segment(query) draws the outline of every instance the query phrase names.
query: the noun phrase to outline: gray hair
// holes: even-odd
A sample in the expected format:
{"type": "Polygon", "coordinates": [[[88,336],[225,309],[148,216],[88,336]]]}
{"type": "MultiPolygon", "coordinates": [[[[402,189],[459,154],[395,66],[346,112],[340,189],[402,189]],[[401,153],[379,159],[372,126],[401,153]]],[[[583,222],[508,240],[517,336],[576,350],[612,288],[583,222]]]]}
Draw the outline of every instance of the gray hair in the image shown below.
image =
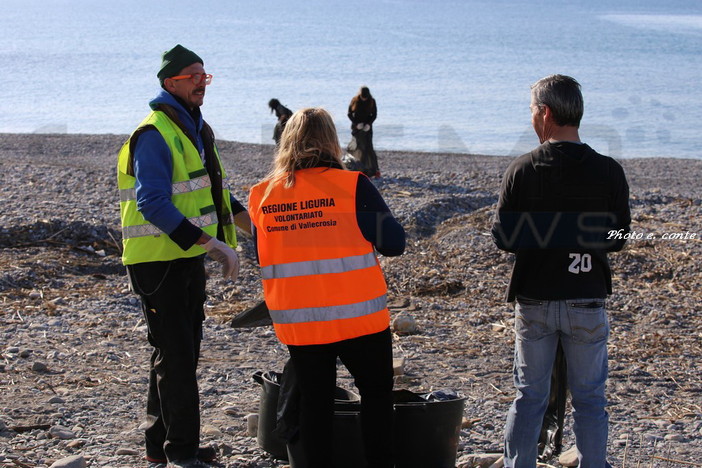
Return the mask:
{"type": "Polygon", "coordinates": [[[579,127],[584,109],[583,98],[580,89],[580,85],[574,78],[564,75],[554,74],[541,79],[531,86],[532,105],[535,105],[539,107],[548,106],[551,110],[555,123],[560,126],[572,126],[579,127]]]}

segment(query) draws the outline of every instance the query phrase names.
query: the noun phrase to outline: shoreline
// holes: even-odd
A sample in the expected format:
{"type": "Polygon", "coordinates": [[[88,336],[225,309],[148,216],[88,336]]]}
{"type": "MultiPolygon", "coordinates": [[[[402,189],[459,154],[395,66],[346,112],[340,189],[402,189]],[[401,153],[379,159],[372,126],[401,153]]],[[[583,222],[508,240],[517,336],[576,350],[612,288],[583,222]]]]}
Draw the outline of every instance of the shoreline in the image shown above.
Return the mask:
{"type": "MultiPolygon", "coordinates": [[[[0,133],[0,160],[21,161],[28,158],[37,158],[68,165],[78,161],[93,167],[116,164],[117,153],[129,135],[109,134],[60,134],[0,133]]],[[[514,157],[460,153],[445,153],[395,150],[387,151],[382,150],[378,152],[381,173],[389,172],[403,177],[445,169],[449,172],[466,171],[466,176],[478,174],[480,186],[497,194],[499,188],[499,180],[507,166],[514,157]]],[[[659,157],[615,159],[624,167],[633,197],[639,197],[651,191],[695,199],[702,188],[702,159],[694,159],[659,157]]],[[[236,176],[240,166],[246,174],[241,174],[248,184],[252,184],[264,177],[270,166],[274,152],[274,145],[218,140],[217,144],[226,169],[236,176]]],[[[235,193],[238,197],[245,198],[247,190],[235,193]]]]}
{"type": "MultiPolygon", "coordinates": [[[[45,137],[88,138],[103,136],[109,138],[119,137],[125,140],[130,136],[128,134],[108,133],[70,133],[66,132],[50,133],[20,132],[0,132],[0,139],[4,137],[28,137],[35,136],[41,138],[45,137]]],[[[471,156],[505,158],[514,158],[519,155],[486,154],[478,153],[468,153],[456,151],[443,151],[388,149],[380,149],[376,148],[376,151],[391,154],[413,154],[426,155],[449,156],[455,155],[460,156],[471,156]]],[[[661,156],[625,157],[613,157],[619,161],[658,160],[667,160],[702,161],[702,152],[699,157],[661,156]]],[[[234,140],[221,139],[217,138],[217,142],[226,144],[259,146],[263,148],[273,148],[273,144],[254,142],[245,142],[234,140]]],[[[342,139],[340,142],[343,152],[345,149],[345,145],[342,139]]],[[[534,147],[538,146],[538,142],[534,136],[534,147]]],[[[598,148],[592,148],[599,152],[598,148]]],[[[608,155],[604,151],[602,154],[608,155]]]]}

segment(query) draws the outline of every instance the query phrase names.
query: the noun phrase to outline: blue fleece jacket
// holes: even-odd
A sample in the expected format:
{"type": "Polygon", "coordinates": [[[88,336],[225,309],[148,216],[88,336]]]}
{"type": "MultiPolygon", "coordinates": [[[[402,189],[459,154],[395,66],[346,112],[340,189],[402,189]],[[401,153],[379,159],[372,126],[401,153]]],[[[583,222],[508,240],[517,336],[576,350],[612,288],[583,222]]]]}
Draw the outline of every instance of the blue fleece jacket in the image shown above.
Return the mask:
{"type": "MultiPolygon", "coordinates": [[[[135,186],[138,209],[145,219],[169,235],[172,240],[185,250],[191,247],[202,234],[202,230],[188,221],[185,217],[172,203],[172,157],[168,146],[158,131],[150,130],[139,135],[134,154],[134,169],[136,180],[135,186]]],[[[175,109],[181,122],[196,139],[197,148],[202,156],[204,149],[201,135],[203,120],[198,108],[191,114],[176,98],[165,90],[161,91],[149,104],[153,110],[160,104],[167,104],[175,109]]],[[[233,214],[244,211],[244,207],[232,196],[231,198],[233,214]]]]}

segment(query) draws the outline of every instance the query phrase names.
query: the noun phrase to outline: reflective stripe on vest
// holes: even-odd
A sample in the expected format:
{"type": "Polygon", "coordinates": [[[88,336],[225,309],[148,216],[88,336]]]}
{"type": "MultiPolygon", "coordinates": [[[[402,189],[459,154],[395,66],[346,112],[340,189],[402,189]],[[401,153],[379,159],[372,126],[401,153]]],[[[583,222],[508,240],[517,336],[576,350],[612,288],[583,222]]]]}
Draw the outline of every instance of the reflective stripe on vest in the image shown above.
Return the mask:
{"type": "Polygon", "coordinates": [[[378,263],[374,253],[369,253],[363,255],[341,258],[328,259],[312,261],[294,262],[285,264],[271,265],[262,268],[262,278],[267,279],[286,278],[298,276],[339,273],[367,268],[374,266],[378,263]]]}
{"type": "MultiPolygon", "coordinates": [[[[146,236],[155,236],[165,233],[152,224],[144,224],[142,225],[125,226],[122,230],[124,239],[128,239],[146,236]]],[[[201,228],[217,224],[217,215],[213,212],[198,217],[188,218],[191,223],[201,228]]]]}
{"type": "MultiPolygon", "coordinates": [[[[172,183],[172,193],[175,195],[196,191],[211,186],[211,182],[209,176],[206,174],[189,180],[172,183]]],[[[132,188],[122,189],[120,191],[120,201],[124,202],[136,199],[136,190],[133,186],[132,188]]]]}
{"type": "Polygon", "coordinates": [[[287,324],[311,322],[319,322],[344,319],[361,317],[385,310],[388,296],[384,295],[377,298],[366,301],[353,304],[312,308],[306,308],[280,311],[274,310],[269,310],[271,318],[276,324],[287,324]]]}
{"type": "MultiPolygon", "coordinates": [[[[157,236],[165,233],[152,224],[141,225],[127,226],[123,227],[122,231],[124,239],[136,238],[146,236],[157,236]]],[[[197,217],[188,218],[189,222],[198,227],[203,228],[217,224],[217,217],[214,212],[197,217]]],[[[233,216],[231,216],[222,224],[233,224],[234,222],[233,216]]]]}

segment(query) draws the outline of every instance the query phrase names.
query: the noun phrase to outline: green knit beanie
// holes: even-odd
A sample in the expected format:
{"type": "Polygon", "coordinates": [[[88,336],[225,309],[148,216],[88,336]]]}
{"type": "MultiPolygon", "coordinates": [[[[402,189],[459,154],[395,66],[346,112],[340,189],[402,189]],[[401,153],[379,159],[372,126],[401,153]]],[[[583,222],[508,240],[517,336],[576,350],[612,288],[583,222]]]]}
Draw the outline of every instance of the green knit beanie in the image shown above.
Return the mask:
{"type": "Polygon", "coordinates": [[[166,78],[177,76],[182,69],[198,62],[204,65],[203,61],[198,55],[179,44],[162,54],[162,62],[161,67],[157,75],[162,86],[166,78]]]}

